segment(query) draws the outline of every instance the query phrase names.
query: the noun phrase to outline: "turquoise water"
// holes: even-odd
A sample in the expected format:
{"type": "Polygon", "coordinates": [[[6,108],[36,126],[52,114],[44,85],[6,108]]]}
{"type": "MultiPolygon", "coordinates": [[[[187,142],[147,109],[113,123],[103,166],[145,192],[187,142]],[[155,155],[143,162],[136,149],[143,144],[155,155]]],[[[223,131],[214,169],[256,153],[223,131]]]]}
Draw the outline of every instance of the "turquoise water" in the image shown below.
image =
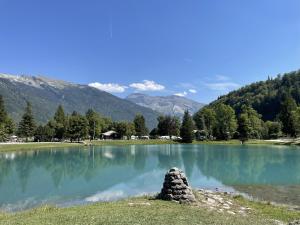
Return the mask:
{"type": "Polygon", "coordinates": [[[60,150],[51,149],[42,151],[34,150],[24,153],[6,153],[0,154],[0,210],[11,211],[27,209],[43,204],[54,204],[60,206],[66,206],[101,201],[109,201],[134,196],[159,192],[161,188],[165,172],[170,168],[175,166],[184,170],[193,188],[219,189],[229,191],[238,191],[257,198],[300,205],[300,149],[291,147],[273,146],[248,146],[202,145],[133,145],[131,146],[113,146],[76,148],[60,150]]]}

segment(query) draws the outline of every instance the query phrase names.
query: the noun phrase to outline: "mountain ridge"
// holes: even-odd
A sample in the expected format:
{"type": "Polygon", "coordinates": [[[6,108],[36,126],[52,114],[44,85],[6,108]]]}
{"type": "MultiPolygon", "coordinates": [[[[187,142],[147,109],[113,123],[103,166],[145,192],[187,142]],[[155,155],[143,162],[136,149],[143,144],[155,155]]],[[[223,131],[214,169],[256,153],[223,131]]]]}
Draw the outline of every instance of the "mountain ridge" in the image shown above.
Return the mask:
{"type": "Polygon", "coordinates": [[[197,102],[193,100],[183,97],[174,95],[166,96],[150,96],[145,94],[139,93],[134,93],[129,95],[124,99],[126,99],[138,105],[153,109],[161,114],[168,115],[173,115],[181,117],[183,116],[185,110],[189,110],[192,114],[196,112],[204,106],[205,104],[197,102]]]}
{"type": "Polygon", "coordinates": [[[148,108],[137,105],[125,99],[118,98],[118,97],[104,91],[82,84],[76,84],[65,81],[52,79],[44,76],[35,76],[0,74],[0,95],[4,97],[5,104],[9,113],[16,122],[19,122],[26,104],[26,101],[30,101],[32,105],[34,115],[38,123],[44,123],[54,115],[55,111],[59,104],[63,106],[66,112],[70,114],[74,110],[83,114],[90,108],[91,108],[105,116],[110,117],[114,120],[119,121],[123,120],[128,121],[132,121],[137,113],[143,114],[146,119],[147,125],[150,129],[156,126],[158,113],[148,108]]]}

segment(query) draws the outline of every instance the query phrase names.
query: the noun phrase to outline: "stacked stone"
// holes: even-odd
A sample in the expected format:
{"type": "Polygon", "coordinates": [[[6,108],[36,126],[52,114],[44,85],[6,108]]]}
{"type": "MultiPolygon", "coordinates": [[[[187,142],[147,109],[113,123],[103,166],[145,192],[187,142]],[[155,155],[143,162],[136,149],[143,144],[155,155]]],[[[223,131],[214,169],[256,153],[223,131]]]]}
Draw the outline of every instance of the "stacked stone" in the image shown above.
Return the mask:
{"type": "Polygon", "coordinates": [[[191,202],[195,202],[196,200],[194,195],[189,185],[186,177],[184,173],[180,170],[175,167],[171,169],[166,173],[165,178],[161,192],[158,196],[159,199],[172,201],[183,202],[181,203],[187,202],[185,203],[191,202]]]}

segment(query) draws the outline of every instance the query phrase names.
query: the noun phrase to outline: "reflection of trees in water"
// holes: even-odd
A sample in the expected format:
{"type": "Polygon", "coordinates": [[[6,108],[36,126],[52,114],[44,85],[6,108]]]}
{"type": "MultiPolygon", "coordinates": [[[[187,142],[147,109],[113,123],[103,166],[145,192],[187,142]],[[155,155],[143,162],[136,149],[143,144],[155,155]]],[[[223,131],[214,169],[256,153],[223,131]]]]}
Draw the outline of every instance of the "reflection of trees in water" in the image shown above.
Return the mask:
{"type": "Polygon", "coordinates": [[[272,150],[268,149],[260,150],[247,146],[243,146],[238,149],[237,147],[227,146],[219,146],[217,149],[216,146],[202,145],[197,154],[197,164],[202,173],[208,177],[213,177],[227,185],[236,184],[277,184],[296,183],[300,183],[299,175],[296,171],[300,170],[300,164],[296,163],[297,157],[289,152],[278,150],[272,150]]]}
{"type": "MultiPolygon", "coordinates": [[[[74,179],[79,177],[83,177],[88,181],[97,174],[100,170],[104,168],[118,165],[119,166],[128,164],[129,165],[133,165],[135,161],[135,155],[130,154],[130,152],[126,150],[120,150],[112,151],[111,155],[105,154],[106,152],[112,150],[103,149],[95,151],[92,148],[83,150],[78,148],[79,149],[68,151],[34,151],[15,155],[17,156],[12,160],[8,160],[0,156],[0,182],[4,180],[5,177],[7,177],[15,170],[19,178],[22,191],[25,192],[27,183],[32,171],[37,168],[45,169],[51,176],[54,184],[57,188],[64,179],[74,179]]],[[[142,157],[140,152],[137,157],[142,157]]],[[[143,162],[138,166],[143,167],[143,162]]]]}
{"type": "Polygon", "coordinates": [[[158,161],[158,167],[164,169],[168,170],[169,169],[172,167],[180,167],[181,165],[180,153],[174,146],[170,145],[165,145],[163,149],[162,147],[157,153],[158,161]]]}
{"type": "Polygon", "coordinates": [[[196,160],[195,153],[195,149],[191,148],[186,149],[188,150],[181,151],[181,155],[183,162],[184,167],[186,175],[190,178],[192,174],[196,160]]]}

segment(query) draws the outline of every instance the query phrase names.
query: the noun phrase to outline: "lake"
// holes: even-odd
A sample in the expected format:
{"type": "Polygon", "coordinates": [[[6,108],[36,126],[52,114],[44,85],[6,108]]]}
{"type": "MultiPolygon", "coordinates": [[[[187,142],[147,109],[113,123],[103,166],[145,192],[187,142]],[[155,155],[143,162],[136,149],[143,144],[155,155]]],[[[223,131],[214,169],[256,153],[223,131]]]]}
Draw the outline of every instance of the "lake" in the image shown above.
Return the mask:
{"type": "Polygon", "coordinates": [[[176,145],[145,145],[78,147],[60,149],[34,150],[21,153],[0,153],[0,211],[12,211],[23,210],[45,204],[54,204],[62,207],[101,201],[109,201],[146,194],[152,194],[160,191],[166,171],[172,167],[177,167],[184,170],[193,188],[217,189],[225,191],[234,191],[246,194],[251,197],[264,200],[296,205],[300,205],[300,150],[296,147],[281,146],[223,145],[176,145]]]}

